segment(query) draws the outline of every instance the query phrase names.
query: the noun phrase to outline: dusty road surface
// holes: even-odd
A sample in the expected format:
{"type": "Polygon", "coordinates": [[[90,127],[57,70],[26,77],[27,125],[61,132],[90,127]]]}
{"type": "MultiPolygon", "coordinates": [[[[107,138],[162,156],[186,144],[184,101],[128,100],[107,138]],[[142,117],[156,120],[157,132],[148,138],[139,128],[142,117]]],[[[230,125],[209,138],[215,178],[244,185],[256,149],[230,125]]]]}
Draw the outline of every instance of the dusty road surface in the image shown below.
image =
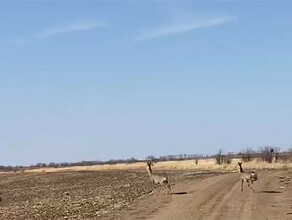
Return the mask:
{"type": "Polygon", "coordinates": [[[245,220],[250,219],[262,219],[266,220],[271,219],[292,219],[292,170],[284,171],[263,171],[259,172],[259,180],[253,184],[254,192],[249,189],[245,183],[244,187],[244,191],[240,192],[240,185],[239,174],[235,173],[210,177],[205,179],[200,179],[185,183],[178,183],[173,188],[174,195],[168,196],[160,194],[150,197],[146,200],[142,201],[130,211],[126,211],[116,218],[128,220],[133,219],[166,220],[190,219],[194,220],[207,219],[225,220],[232,219],[241,219],[245,220]]]}

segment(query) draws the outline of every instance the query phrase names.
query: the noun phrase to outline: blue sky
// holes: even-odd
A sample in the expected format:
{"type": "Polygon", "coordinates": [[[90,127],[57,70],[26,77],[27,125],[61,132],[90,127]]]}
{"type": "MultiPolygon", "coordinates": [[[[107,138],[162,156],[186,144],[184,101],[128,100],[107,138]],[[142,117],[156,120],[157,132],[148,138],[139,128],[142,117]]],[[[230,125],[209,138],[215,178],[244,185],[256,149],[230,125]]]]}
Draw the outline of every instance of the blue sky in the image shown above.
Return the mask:
{"type": "Polygon", "coordinates": [[[292,1],[286,1],[40,1],[0,1],[0,122],[0,164],[31,164],[39,162],[55,162],[137,157],[144,158],[148,155],[162,155],[186,153],[215,153],[221,147],[225,152],[238,151],[243,148],[270,145],[279,146],[283,149],[291,148],[292,110],[292,43],[292,1]]]}

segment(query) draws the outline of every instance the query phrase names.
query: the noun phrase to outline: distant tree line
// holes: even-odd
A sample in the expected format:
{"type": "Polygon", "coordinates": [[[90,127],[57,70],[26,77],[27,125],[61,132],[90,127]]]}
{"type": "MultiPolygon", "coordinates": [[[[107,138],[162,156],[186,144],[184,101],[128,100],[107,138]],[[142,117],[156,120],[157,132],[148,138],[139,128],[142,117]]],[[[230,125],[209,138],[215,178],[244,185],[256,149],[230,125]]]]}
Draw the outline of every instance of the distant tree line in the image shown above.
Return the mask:
{"type": "Polygon", "coordinates": [[[157,161],[155,162],[164,161],[180,161],[184,160],[199,159],[201,159],[213,157],[206,154],[181,154],[177,155],[172,155],[162,156],[156,157],[151,155],[146,157],[146,160],[157,161]]]}
{"type": "Polygon", "coordinates": [[[261,160],[262,161],[270,163],[275,162],[276,164],[280,158],[283,161],[288,161],[292,162],[292,148],[290,148],[285,152],[281,152],[279,147],[267,146],[263,147],[259,147],[257,151],[256,151],[251,148],[247,148],[242,150],[237,154],[232,154],[224,155],[223,156],[221,148],[218,152],[215,157],[215,160],[216,164],[231,163],[231,159],[236,158],[240,158],[245,162],[249,162],[255,158],[257,158],[261,160]]]}
{"type": "Polygon", "coordinates": [[[163,161],[174,161],[191,160],[195,160],[197,164],[199,159],[215,158],[215,164],[227,164],[231,163],[231,160],[235,158],[241,158],[243,161],[248,162],[256,158],[269,163],[276,162],[279,160],[292,162],[292,148],[290,148],[285,152],[281,152],[279,147],[264,146],[266,147],[261,147],[256,151],[250,148],[243,149],[239,153],[229,152],[227,154],[223,154],[223,150],[221,148],[215,155],[199,154],[185,154],[173,155],[161,156],[157,157],[152,155],[146,157],[145,160],[140,160],[133,157],[128,159],[111,159],[107,161],[102,161],[98,160],[94,161],[66,162],[59,163],[53,162],[47,164],[45,163],[38,163],[34,165],[28,166],[0,166],[0,172],[7,172],[12,171],[16,172],[26,170],[24,169],[50,168],[70,167],[77,166],[103,165],[107,164],[111,165],[121,163],[129,164],[137,162],[143,162],[149,160],[156,162],[163,161]]]}

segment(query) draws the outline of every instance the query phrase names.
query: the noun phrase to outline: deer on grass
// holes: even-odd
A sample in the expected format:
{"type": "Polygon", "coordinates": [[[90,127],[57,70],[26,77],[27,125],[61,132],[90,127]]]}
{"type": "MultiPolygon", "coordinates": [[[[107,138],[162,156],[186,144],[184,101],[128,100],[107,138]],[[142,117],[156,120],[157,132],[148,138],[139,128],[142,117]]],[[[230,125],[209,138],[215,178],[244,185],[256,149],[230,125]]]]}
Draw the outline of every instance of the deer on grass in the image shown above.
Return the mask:
{"type": "Polygon", "coordinates": [[[251,185],[255,181],[259,178],[257,178],[257,173],[253,171],[251,172],[247,172],[243,171],[242,166],[242,162],[238,162],[239,168],[240,177],[241,181],[241,191],[243,191],[243,185],[244,181],[248,184],[248,188],[249,186],[254,193],[254,190],[251,185]]]}
{"type": "Polygon", "coordinates": [[[166,194],[171,194],[171,186],[168,180],[168,177],[166,175],[162,174],[154,174],[153,175],[151,166],[154,165],[152,161],[147,161],[147,165],[146,168],[148,172],[150,179],[153,184],[161,184],[165,185],[168,189],[168,193],[166,194]]]}

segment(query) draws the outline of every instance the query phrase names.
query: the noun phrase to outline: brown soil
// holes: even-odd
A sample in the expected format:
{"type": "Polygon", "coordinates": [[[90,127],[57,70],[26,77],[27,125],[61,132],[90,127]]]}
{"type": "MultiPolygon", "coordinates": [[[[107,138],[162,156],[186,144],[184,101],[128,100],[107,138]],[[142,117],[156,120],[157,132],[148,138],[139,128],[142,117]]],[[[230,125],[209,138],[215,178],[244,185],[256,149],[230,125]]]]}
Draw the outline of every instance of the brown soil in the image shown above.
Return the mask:
{"type": "MultiPolygon", "coordinates": [[[[169,196],[165,195],[166,188],[162,186],[153,186],[150,182],[148,175],[145,170],[138,170],[134,171],[109,171],[87,172],[25,173],[0,174],[0,191],[1,195],[0,208],[0,219],[16,219],[18,220],[27,219],[115,219],[122,215],[126,216],[129,212],[133,216],[136,211],[140,216],[140,210],[135,209],[141,202],[152,201],[158,207],[152,207],[151,212],[153,212],[166,203],[164,201],[169,199],[169,196]]],[[[167,171],[167,173],[172,183],[186,183],[196,179],[207,178],[216,174],[209,172],[167,171]]],[[[149,213],[147,208],[144,213],[149,213]]],[[[142,210],[142,216],[144,215],[142,210]]]]}

